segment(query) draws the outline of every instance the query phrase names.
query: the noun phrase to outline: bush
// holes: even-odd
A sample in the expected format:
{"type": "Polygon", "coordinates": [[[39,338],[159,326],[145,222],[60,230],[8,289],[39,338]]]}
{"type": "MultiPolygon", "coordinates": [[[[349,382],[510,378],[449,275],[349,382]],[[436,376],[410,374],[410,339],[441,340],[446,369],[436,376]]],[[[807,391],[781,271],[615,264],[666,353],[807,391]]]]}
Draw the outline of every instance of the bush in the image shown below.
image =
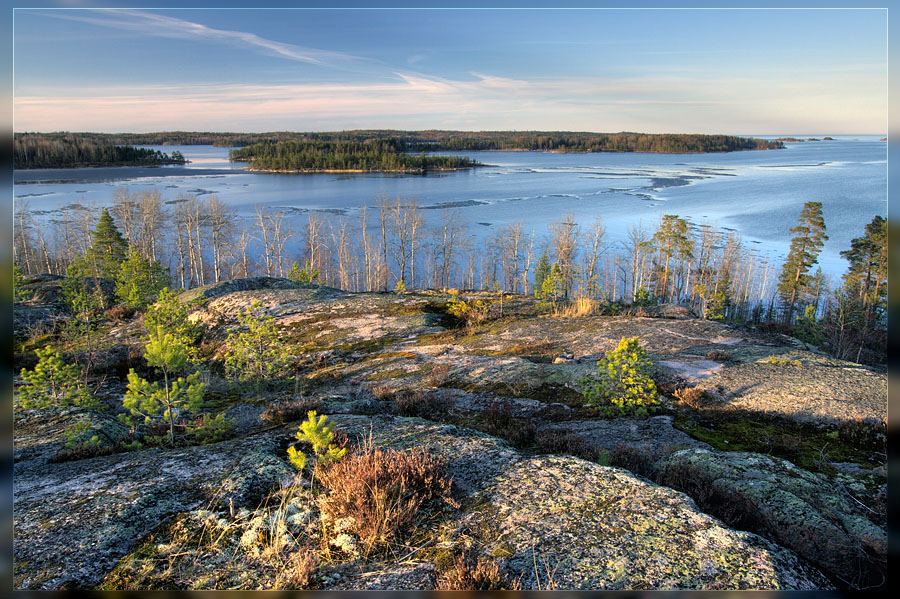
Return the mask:
{"type": "Polygon", "coordinates": [[[322,405],[322,400],[315,398],[301,397],[296,398],[284,401],[276,402],[270,405],[261,413],[260,418],[265,422],[273,424],[281,424],[301,420],[311,411],[317,411],[321,409],[322,405]]]}
{"type": "Polygon", "coordinates": [[[513,417],[508,403],[504,401],[494,400],[485,410],[482,415],[483,419],[483,431],[491,435],[505,439],[516,448],[522,449],[530,446],[534,441],[536,430],[534,422],[530,419],[513,417]]]}
{"type": "Polygon", "coordinates": [[[434,364],[425,381],[426,385],[430,387],[443,387],[450,381],[450,366],[447,364],[434,364]]]}
{"type": "Polygon", "coordinates": [[[444,572],[438,577],[436,586],[437,590],[474,590],[478,591],[495,590],[521,590],[521,577],[513,578],[496,562],[490,559],[479,556],[476,558],[466,551],[454,556],[453,565],[448,571],[444,572]]]}
{"type": "Polygon", "coordinates": [[[319,500],[323,519],[333,521],[344,519],[352,523],[351,531],[358,536],[367,552],[375,546],[388,544],[399,535],[413,522],[421,507],[428,500],[439,498],[454,506],[459,507],[450,497],[451,481],[446,476],[446,462],[444,458],[430,454],[422,447],[403,451],[373,447],[370,439],[359,451],[322,469],[317,476],[328,493],[319,500]]]}
{"type": "Polygon", "coordinates": [[[67,364],[61,357],[59,352],[46,347],[35,349],[39,361],[33,370],[22,369],[21,375],[25,384],[19,390],[22,407],[27,409],[68,406],[72,404],[85,407],[96,407],[96,402],[88,390],[81,385],[82,368],[76,364],[67,364]]]}
{"type": "Polygon", "coordinates": [[[652,479],[655,471],[655,465],[658,460],[667,455],[668,451],[662,450],[655,450],[646,445],[639,447],[622,443],[618,443],[614,449],[609,453],[609,461],[610,465],[626,469],[636,474],[652,479]]]}
{"type": "Polygon", "coordinates": [[[489,311],[489,303],[480,299],[467,302],[462,300],[454,293],[448,301],[447,310],[449,314],[464,322],[470,330],[482,323],[487,319],[489,311]]]}
{"type": "Polygon", "coordinates": [[[134,316],[136,310],[123,304],[118,304],[109,309],[104,312],[104,317],[113,320],[127,320],[134,316]]]}
{"type": "Polygon", "coordinates": [[[434,420],[445,414],[448,410],[449,406],[449,401],[432,392],[416,392],[409,390],[402,390],[395,393],[393,397],[393,409],[394,413],[401,416],[426,418],[434,420]]]}
{"type": "Polygon", "coordinates": [[[544,453],[572,455],[590,461],[598,461],[601,451],[581,437],[569,434],[561,430],[545,429],[535,434],[535,448],[538,453],[544,453]]]}
{"type": "Polygon", "coordinates": [[[714,349],[707,352],[706,357],[707,359],[712,360],[721,361],[725,362],[732,361],[733,357],[731,353],[725,350],[714,349]]]}
{"type": "Polygon", "coordinates": [[[255,301],[248,308],[239,314],[240,328],[230,334],[226,340],[226,344],[229,348],[225,355],[225,371],[228,376],[259,385],[273,378],[284,376],[291,364],[291,358],[280,338],[273,318],[262,314],[259,302],[255,301]]]}
{"type": "Polygon", "coordinates": [[[654,410],[658,400],[658,392],[654,381],[651,377],[652,363],[641,346],[638,337],[621,339],[617,349],[598,362],[600,380],[584,379],[580,382],[586,386],[584,394],[587,399],[587,405],[595,408],[607,416],[627,416],[645,417],[654,410]]]}
{"type": "Polygon", "coordinates": [[[701,409],[707,406],[715,400],[707,391],[698,387],[690,387],[688,388],[682,388],[675,390],[674,395],[681,403],[695,409],[701,409]]]}

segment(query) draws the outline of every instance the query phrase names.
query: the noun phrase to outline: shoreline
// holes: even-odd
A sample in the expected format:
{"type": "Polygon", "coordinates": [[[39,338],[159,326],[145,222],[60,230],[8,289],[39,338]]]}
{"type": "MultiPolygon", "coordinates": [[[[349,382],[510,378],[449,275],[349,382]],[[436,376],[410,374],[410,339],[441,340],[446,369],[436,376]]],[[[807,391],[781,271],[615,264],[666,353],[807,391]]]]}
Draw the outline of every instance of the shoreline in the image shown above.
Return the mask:
{"type": "Polygon", "coordinates": [[[249,172],[279,174],[340,174],[344,173],[359,174],[375,173],[378,174],[388,173],[395,174],[426,174],[429,172],[447,172],[465,170],[492,165],[476,165],[478,166],[418,169],[378,170],[350,169],[265,169],[254,168],[250,166],[243,167],[243,170],[249,172]]]}

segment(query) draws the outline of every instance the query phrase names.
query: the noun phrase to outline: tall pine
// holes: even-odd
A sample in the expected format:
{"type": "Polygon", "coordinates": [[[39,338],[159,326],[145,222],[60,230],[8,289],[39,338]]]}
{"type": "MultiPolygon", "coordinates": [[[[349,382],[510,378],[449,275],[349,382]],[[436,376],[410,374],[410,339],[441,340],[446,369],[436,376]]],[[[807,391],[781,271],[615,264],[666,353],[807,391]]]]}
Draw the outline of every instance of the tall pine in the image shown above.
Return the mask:
{"type": "Polygon", "coordinates": [[[842,251],[840,255],[850,262],[849,271],[843,276],[845,291],[848,299],[854,304],[852,312],[859,316],[857,325],[858,348],[856,360],[859,360],[866,339],[871,337],[882,321],[887,297],[887,264],[888,260],[887,241],[887,222],[882,216],[875,216],[872,222],[865,227],[865,236],[851,239],[851,249],[842,251]]]}
{"type": "Polygon", "coordinates": [[[125,261],[128,251],[128,243],[116,227],[107,209],[103,207],[97,226],[95,230],[91,232],[92,245],[88,253],[88,257],[98,277],[113,279],[117,277],[121,264],[125,261]]]}
{"type": "Polygon", "coordinates": [[[813,265],[817,263],[817,258],[828,236],[825,234],[826,228],[822,212],[822,202],[806,202],[798,220],[798,225],[789,231],[796,234],[792,239],[789,253],[783,267],[779,279],[778,290],[784,311],[786,324],[790,324],[798,301],[809,291],[811,279],[808,273],[813,265]]]}
{"type": "Polygon", "coordinates": [[[851,250],[841,251],[841,256],[848,260],[850,267],[848,273],[844,275],[844,282],[852,287],[858,295],[859,301],[867,311],[874,311],[886,297],[887,267],[887,222],[882,216],[875,216],[872,222],[865,227],[865,236],[851,239],[851,250]]]}

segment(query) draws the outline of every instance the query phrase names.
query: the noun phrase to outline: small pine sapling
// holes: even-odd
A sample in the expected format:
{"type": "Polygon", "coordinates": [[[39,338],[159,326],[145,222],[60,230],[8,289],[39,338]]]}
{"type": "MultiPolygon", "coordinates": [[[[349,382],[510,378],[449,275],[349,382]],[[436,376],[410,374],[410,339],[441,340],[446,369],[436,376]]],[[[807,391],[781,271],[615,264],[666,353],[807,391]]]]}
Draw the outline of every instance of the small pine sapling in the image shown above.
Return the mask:
{"type": "Polygon", "coordinates": [[[295,260],[288,274],[288,278],[292,281],[302,284],[318,284],[319,274],[318,270],[314,268],[311,261],[307,260],[302,269],[295,260]]]}
{"type": "Polygon", "coordinates": [[[584,393],[588,405],[597,409],[607,416],[619,416],[632,415],[638,417],[644,417],[654,410],[658,400],[658,393],[655,382],[650,375],[652,363],[641,346],[638,337],[621,338],[618,348],[598,362],[599,372],[599,380],[587,378],[580,381],[586,388],[584,393]]]}
{"type": "Polygon", "coordinates": [[[201,418],[197,419],[191,432],[200,444],[212,443],[220,441],[229,433],[235,421],[235,418],[225,419],[225,412],[217,414],[214,418],[210,413],[203,414],[201,418]]]}
{"type": "Polygon", "coordinates": [[[161,290],[165,288],[170,283],[168,272],[158,261],[152,261],[145,258],[134,248],[129,248],[126,260],[122,262],[116,275],[116,298],[128,307],[142,310],[155,301],[161,290]]]}
{"type": "Polygon", "coordinates": [[[77,364],[68,364],[61,358],[60,353],[47,347],[35,350],[39,361],[33,370],[22,369],[21,374],[24,384],[19,391],[22,407],[28,409],[37,408],[60,407],[72,405],[95,408],[97,404],[90,392],[81,384],[82,368],[77,364]]]}
{"type": "Polygon", "coordinates": [[[230,334],[226,340],[226,344],[229,348],[225,355],[225,370],[228,375],[241,381],[254,383],[259,385],[272,378],[284,375],[291,363],[291,356],[280,339],[274,318],[262,314],[259,302],[254,301],[250,306],[238,315],[241,327],[230,334]]]}
{"type": "MultiPolygon", "coordinates": [[[[314,469],[340,459],[346,454],[346,448],[339,448],[332,443],[334,439],[334,424],[328,421],[327,416],[322,415],[317,418],[317,412],[311,409],[308,413],[308,420],[302,422],[296,435],[298,441],[306,442],[312,445],[315,461],[314,469]]],[[[304,470],[308,462],[308,455],[292,446],[287,449],[289,462],[300,472],[304,470]]]]}
{"type": "Polygon", "coordinates": [[[165,287],[160,291],[155,303],[148,306],[144,319],[144,325],[149,332],[155,331],[160,325],[166,333],[170,333],[182,344],[187,348],[189,359],[196,362],[198,358],[199,350],[197,342],[201,333],[200,326],[188,320],[187,307],[178,300],[176,293],[165,287]]]}
{"type": "MultiPolygon", "coordinates": [[[[144,355],[149,365],[162,371],[164,380],[161,388],[158,382],[150,383],[136,374],[133,368],[128,373],[128,386],[122,404],[134,416],[142,416],[147,424],[158,417],[169,424],[169,442],[174,446],[174,424],[178,415],[183,412],[197,411],[203,404],[204,383],[199,382],[199,373],[194,373],[185,378],[180,377],[176,380],[170,379],[188,365],[187,349],[170,333],[165,333],[162,327],[157,327],[156,332],[151,334],[144,355]]],[[[129,424],[135,424],[129,416],[121,415],[122,420],[129,424]]]]}

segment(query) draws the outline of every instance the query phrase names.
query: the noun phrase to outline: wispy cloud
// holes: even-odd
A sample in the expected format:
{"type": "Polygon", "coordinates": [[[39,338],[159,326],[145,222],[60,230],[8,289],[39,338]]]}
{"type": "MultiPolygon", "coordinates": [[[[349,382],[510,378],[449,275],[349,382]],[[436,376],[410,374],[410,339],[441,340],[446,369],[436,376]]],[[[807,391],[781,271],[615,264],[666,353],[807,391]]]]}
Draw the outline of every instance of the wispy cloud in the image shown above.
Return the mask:
{"type": "Polygon", "coordinates": [[[301,46],[272,40],[247,32],[212,28],[202,24],[146,11],[110,9],[92,11],[88,13],[75,12],[57,13],[50,12],[36,13],[51,17],[159,37],[194,40],[204,40],[244,48],[250,48],[263,54],[305,63],[336,68],[352,69],[375,62],[367,58],[344,53],[301,46]]]}
{"type": "Polygon", "coordinates": [[[55,89],[50,93],[33,92],[15,97],[16,130],[53,130],[142,131],[171,129],[212,130],[237,130],[315,130],[349,128],[431,128],[437,125],[452,128],[566,129],[570,130],[741,133],[760,130],[760,123],[783,130],[826,129],[835,132],[880,131],[887,109],[882,95],[870,93],[880,85],[879,81],[862,82],[851,99],[833,88],[804,85],[800,81],[762,84],[754,79],[713,80],[674,78],[620,79],[582,78],[528,81],[472,73],[472,79],[461,80],[398,72],[395,81],[272,85],[223,84],[55,89]]]}

